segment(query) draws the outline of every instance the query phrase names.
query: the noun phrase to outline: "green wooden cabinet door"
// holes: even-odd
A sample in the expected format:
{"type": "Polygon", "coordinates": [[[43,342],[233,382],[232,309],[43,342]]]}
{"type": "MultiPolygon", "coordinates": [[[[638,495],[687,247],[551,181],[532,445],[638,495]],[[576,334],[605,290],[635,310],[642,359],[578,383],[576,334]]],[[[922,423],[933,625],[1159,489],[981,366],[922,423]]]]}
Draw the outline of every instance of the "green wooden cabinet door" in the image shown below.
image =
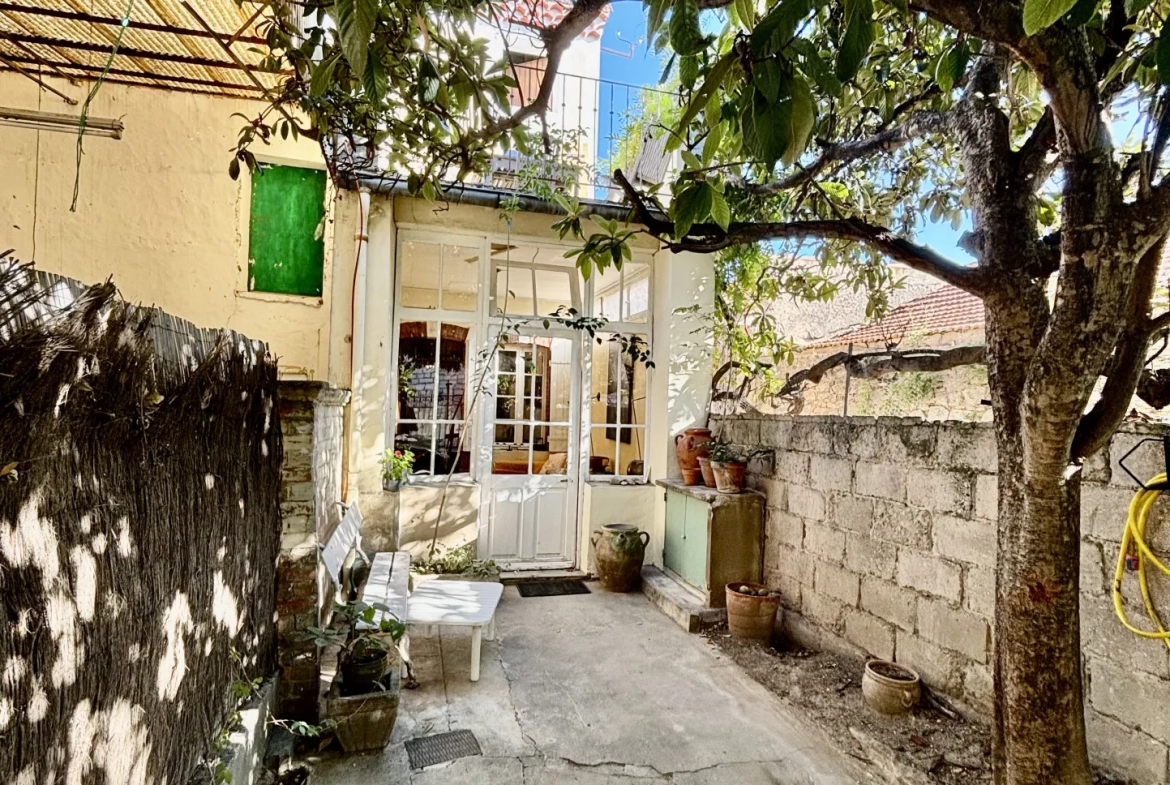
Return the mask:
{"type": "Polygon", "coordinates": [[[681,575],[685,544],[684,535],[687,497],[678,493],[667,491],[666,496],[666,514],[664,552],[664,563],[666,567],[681,575]]]}
{"type": "Polygon", "coordinates": [[[703,501],[687,496],[685,500],[685,515],[683,555],[680,568],[676,570],[687,582],[700,589],[706,591],[707,585],[708,514],[710,509],[703,501]]]}

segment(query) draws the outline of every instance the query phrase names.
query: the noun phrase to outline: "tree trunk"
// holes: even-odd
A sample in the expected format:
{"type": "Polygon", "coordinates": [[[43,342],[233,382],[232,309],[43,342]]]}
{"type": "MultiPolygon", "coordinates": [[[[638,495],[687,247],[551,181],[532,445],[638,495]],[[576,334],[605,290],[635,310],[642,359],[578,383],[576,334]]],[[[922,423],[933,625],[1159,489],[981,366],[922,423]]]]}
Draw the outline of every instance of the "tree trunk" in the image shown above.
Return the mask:
{"type": "Polygon", "coordinates": [[[999,452],[999,510],[996,614],[994,636],[995,704],[995,781],[997,785],[1090,785],[1092,779],[1088,764],[1083,715],[1083,693],[1079,620],[1079,585],[1080,471],[1038,471],[1024,466],[1025,449],[1021,432],[1001,428],[997,440],[999,452]]]}

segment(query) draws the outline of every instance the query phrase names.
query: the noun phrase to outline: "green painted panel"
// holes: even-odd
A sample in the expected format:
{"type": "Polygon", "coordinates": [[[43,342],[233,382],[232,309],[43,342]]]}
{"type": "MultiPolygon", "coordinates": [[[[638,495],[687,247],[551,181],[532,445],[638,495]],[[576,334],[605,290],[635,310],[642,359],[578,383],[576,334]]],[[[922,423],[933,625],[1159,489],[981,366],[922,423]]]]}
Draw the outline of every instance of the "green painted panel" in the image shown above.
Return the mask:
{"type": "Polygon", "coordinates": [[[274,165],[252,174],[249,246],[249,291],[321,297],[323,290],[324,250],[323,231],[325,200],[326,172],[314,169],[274,165]]]}
{"type": "Polygon", "coordinates": [[[681,494],[667,491],[666,496],[666,513],[664,551],[664,563],[666,567],[681,575],[681,567],[684,556],[685,543],[684,539],[686,504],[686,497],[681,494]]]}
{"type": "Polygon", "coordinates": [[[687,582],[702,590],[707,590],[707,574],[706,576],[709,507],[703,501],[687,496],[686,501],[683,558],[678,572],[687,582]]]}

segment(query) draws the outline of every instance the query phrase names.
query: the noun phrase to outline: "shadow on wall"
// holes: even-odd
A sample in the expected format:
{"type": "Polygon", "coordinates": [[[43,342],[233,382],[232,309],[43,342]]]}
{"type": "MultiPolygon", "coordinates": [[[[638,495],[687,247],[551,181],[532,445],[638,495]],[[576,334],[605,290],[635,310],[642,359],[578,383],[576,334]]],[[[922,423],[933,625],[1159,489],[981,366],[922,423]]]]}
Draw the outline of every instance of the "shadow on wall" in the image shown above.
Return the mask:
{"type": "MultiPolygon", "coordinates": [[[[443,491],[442,487],[431,487],[415,485],[404,488],[399,494],[400,501],[399,516],[399,547],[417,558],[427,554],[431,546],[443,491]]],[[[442,551],[448,551],[475,541],[478,535],[479,486],[452,484],[448,490],[441,523],[438,528],[437,543],[442,551]]]]}
{"type": "Polygon", "coordinates": [[[88,287],[0,259],[0,515],[0,602],[5,623],[0,639],[0,733],[20,742],[0,745],[0,777],[6,782],[187,783],[225,719],[232,682],[266,675],[275,669],[275,564],[279,545],[281,436],[273,409],[277,367],[263,345],[233,333],[202,330],[166,314],[125,305],[111,283],[88,287]]]}

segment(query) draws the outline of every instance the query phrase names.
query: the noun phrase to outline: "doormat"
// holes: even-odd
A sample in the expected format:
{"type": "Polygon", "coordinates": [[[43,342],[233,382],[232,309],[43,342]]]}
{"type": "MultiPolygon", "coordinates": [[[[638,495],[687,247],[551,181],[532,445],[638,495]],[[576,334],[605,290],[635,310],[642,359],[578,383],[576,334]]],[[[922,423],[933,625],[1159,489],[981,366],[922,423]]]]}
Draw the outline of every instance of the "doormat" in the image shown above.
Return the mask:
{"type": "Polygon", "coordinates": [[[582,580],[549,580],[547,581],[534,581],[519,583],[517,587],[521,597],[542,597],[587,594],[592,593],[582,580]]]}
{"type": "Polygon", "coordinates": [[[418,769],[455,760],[462,757],[482,755],[482,751],[476,738],[470,730],[455,731],[406,740],[405,745],[411,769],[418,769]]]}

